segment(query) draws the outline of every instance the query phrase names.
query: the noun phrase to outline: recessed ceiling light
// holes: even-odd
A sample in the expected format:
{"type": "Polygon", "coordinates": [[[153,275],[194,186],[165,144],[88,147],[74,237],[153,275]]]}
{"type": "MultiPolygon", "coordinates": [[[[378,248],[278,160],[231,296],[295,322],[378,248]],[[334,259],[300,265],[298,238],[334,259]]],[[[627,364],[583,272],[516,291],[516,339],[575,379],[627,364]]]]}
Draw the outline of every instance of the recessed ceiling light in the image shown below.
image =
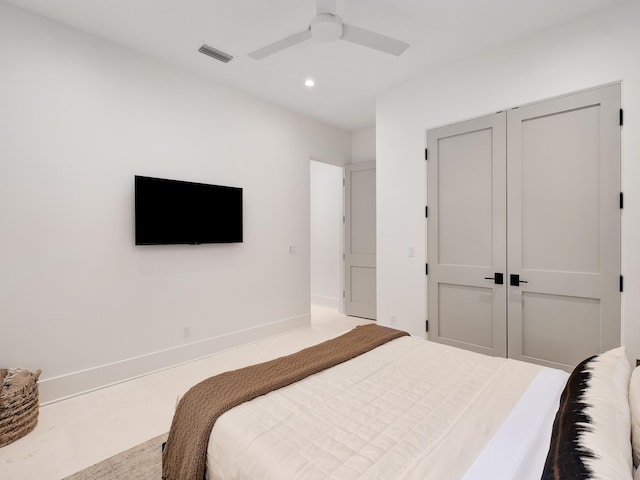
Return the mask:
{"type": "Polygon", "coordinates": [[[315,81],[312,79],[308,79],[303,83],[308,87],[313,87],[315,85],[315,81]]]}

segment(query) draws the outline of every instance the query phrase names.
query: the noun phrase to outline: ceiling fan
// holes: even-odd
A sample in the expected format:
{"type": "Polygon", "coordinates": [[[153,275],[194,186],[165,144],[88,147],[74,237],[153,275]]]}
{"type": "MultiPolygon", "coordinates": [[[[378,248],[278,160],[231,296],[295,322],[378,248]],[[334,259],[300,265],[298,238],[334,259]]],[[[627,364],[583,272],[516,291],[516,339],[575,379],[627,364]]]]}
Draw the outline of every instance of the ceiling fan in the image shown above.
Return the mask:
{"type": "Polygon", "coordinates": [[[338,40],[343,40],[397,56],[401,55],[409,46],[409,44],[378,33],[348,24],[343,23],[341,19],[336,13],[336,0],[316,0],[317,15],[312,19],[309,27],[303,31],[290,36],[260,48],[248,54],[252,58],[259,60],[311,38],[323,42],[330,42],[338,40]]]}

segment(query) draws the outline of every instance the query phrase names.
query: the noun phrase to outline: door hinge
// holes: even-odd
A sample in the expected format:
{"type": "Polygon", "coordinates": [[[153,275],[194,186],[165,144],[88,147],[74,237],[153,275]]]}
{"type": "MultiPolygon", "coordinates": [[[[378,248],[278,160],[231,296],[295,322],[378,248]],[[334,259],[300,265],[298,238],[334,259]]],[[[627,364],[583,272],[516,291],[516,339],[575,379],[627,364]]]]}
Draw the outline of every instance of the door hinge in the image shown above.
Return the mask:
{"type": "Polygon", "coordinates": [[[429,330],[429,322],[427,319],[425,322],[425,329],[427,333],[429,330]]]}
{"type": "Polygon", "coordinates": [[[345,253],[343,253],[342,256],[342,260],[345,261],[346,259],[345,253]]]}
{"type": "Polygon", "coordinates": [[[425,266],[425,275],[428,275],[429,270],[428,267],[428,263],[426,263],[425,266]]]}
{"type": "Polygon", "coordinates": [[[344,177],[343,176],[342,183],[343,187],[346,185],[346,181],[344,177]]]}
{"type": "Polygon", "coordinates": [[[425,148],[425,160],[428,160],[428,150],[429,149],[425,148]]]}
{"type": "Polygon", "coordinates": [[[343,214],[342,222],[343,220],[343,223],[346,223],[346,218],[343,214]]]}
{"type": "Polygon", "coordinates": [[[425,217],[428,218],[428,206],[425,206],[425,217]]]}
{"type": "Polygon", "coordinates": [[[623,289],[624,285],[623,280],[623,275],[620,275],[620,280],[619,289],[621,293],[623,292],[624,288],[623,289]]]}
{"type": "Polygon", "coordinates": [[[624,109],[620,108],[619,115],[619,125],[622,126],[623,124],[623,110],[624,109]]]}
{"type": "Polygon", "coordinates": [[[619,200],[620,209],[623,209],[624,207],[624,199],[623,192],[621,192],[620,191],[619,200]]]}

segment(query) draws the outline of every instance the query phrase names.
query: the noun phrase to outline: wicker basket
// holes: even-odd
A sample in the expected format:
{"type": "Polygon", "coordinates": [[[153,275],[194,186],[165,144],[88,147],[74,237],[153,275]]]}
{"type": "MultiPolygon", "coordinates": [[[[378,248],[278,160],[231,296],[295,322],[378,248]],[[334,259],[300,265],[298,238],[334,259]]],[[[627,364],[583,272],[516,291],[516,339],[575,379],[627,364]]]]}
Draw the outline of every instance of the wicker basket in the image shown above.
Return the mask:
{"type": "Polygon", "coordinates": [[[38,386],[37,382],[41,371],[32,372],[22,369],[0,369],[0,448],[22,437],[34,429],[37,423],[39,410],[38,386]]]}

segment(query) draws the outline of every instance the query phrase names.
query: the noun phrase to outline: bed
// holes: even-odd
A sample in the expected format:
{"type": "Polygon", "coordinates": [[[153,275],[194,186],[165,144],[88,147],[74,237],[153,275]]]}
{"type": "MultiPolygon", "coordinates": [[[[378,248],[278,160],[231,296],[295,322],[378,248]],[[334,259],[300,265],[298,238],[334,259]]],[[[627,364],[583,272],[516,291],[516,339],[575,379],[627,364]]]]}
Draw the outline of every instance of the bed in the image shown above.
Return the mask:
{"type": "MultiPolygon", "coordinates": [[[[251,383],[249,397],[240,393],[238,401],[223,400],[210,428],[206,427],[199,434],[191,435],[194,421],[222,389],[214,376],[206,397],[195,397],[189,407],[189,391],[180,401],[163,458],[163,478],[198,479],[223,480],[312,479],[511,479],[632,478],[631,411],[628,400],[630,369],[623,349],[586,360],[574,374],[509,359],[491,357],[397,333],[366,351],[334,359],[362,332],[398,332],[371,324],[325,343],[334,351],[323,351],[324,344],[257,367],[250,382],[234,379],[237,384],[251,383]],[[331,365],[322,367],[317,372],[288,380],[267,393],[251,387],[280,364],[288,369],[295,355],[317,348],[317,358],[331,357],[331,365]],[[584,398],[587,386],[593,383],[596,376],[597,398],[605,397],[605,411],[617,421],[583,413],[593,405],[584,398]],[[580,442],[589,441],[589,435],[596,439],[598,457],[612,449],[614,460],[593,464],[592,451],[583,449],[580,442]],[[190,455],[202,459],[202,469],[182,470],[190,455]],[[185,429],[187,441],[179,437],[179,413],[190,422],[185,429]],[[594,434],[592,426],[601,422],[605,431],[594,434]],[[566,450],[576,450],[577,461],[565,462],[572,454],[566,450]],[[582,470],[606,476],[578,476],[582,470]],[[592,374],[593,365],[597,366],[606,373],[592,374]],[[607,443],[609,438],[616,443],[614,448],[607,443]],[[572,430],[568,425],[584,425],[572,430]]],[[[246,368],[229,374],[244,375],[246,368]]],[[[232,395],[240,391],[231,384],[232,395]]]]}

